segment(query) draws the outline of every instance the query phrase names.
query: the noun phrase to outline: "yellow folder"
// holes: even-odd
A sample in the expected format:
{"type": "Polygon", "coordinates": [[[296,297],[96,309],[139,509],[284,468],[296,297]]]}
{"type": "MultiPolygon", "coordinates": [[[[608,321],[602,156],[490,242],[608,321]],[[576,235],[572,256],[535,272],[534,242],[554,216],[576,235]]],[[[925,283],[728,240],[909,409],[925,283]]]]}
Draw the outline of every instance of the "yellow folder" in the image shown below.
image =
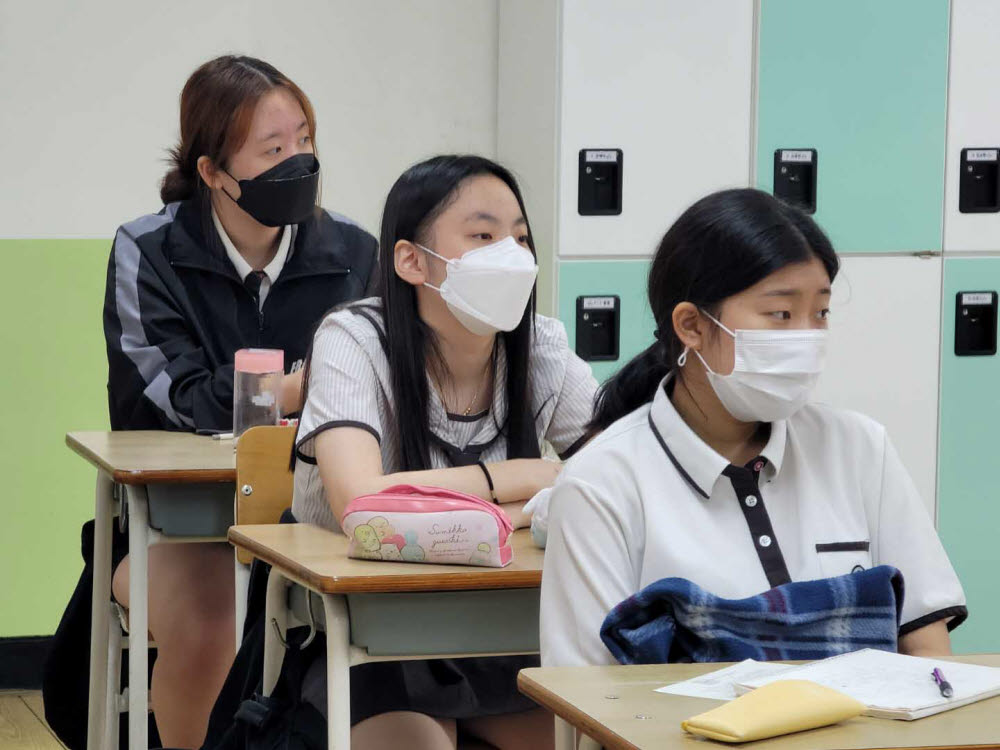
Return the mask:
{"type": "Polygon", "coordinates": [[[782,680],[768,684],[723,705],[682,722],[682,728],[690,733],[719,741],[737,743],[768,738],[829,725],[860,715],[866,707],[854,699],[828,687],[804,680],[782,680]]]}

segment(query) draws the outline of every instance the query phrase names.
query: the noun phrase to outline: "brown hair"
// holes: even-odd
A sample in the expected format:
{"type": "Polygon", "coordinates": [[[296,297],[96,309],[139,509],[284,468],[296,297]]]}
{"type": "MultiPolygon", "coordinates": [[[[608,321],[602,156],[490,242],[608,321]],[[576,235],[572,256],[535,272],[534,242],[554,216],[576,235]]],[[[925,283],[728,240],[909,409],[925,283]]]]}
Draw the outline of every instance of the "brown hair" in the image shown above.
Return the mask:
{"type": "Polygon", "coordinates": [[[257,103],[265,94],[279,87],[287,89],[303,108],[311,138],[315,139],[315,115],[310,101],[297,85],[268,63],[252,57],[225,55],[204,63],[187,80],[180,97],[180,143],[170,151],[171,168],[163,178],[160,194],[164,204],[193,197],[205,187],[198,174],[197,163],[200,156],[208,156],[215,165],[226,167],[229,158],[245,143],[257,103]]]}

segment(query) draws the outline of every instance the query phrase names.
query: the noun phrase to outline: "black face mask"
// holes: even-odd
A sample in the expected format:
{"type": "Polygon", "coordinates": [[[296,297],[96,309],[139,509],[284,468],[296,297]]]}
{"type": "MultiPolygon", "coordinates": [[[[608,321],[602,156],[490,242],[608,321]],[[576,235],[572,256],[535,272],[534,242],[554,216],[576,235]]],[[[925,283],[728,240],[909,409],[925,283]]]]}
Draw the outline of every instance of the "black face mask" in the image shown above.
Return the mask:
{"type": "Polygon", "coordinates": [[[319,161],[313,154],[299,154],[289,158],[251,179],[237,180],[241,191],[240,198],[233,201],[244,211],[264,226],[276,227],[300,223],[309,217],[313,212],[318,191],[319,179],[319,161]]]}

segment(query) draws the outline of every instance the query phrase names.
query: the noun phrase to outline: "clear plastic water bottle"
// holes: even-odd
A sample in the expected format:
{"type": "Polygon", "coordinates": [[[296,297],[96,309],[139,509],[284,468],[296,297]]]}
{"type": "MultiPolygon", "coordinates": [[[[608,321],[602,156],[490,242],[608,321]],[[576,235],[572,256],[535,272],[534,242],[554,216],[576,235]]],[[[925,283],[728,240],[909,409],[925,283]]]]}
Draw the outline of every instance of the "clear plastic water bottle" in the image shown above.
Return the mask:
{"type": "Polygon", "coordinates": [[[281,382],[284,372],[284,354],[283,350],[261,349],[244,349],[236,352],[235,359],[233,422],[233,436],[238,439],[241,434],[251,427],[262,425],[277,425],[281,417],[279,399],[281,382]]]}

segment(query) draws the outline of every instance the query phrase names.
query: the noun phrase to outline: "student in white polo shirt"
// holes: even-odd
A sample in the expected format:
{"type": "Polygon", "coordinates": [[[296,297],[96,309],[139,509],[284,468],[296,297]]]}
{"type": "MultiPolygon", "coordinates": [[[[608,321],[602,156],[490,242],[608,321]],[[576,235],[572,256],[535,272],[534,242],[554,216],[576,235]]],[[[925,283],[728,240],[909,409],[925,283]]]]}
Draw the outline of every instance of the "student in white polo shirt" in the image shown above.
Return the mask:
{"type": "Polygon", "coordinates": [[[828,238],[808,216],[760,191],[740,188],[710,195],[690,207],[666,233],[651,264],[648,298],[658,327],[656,341],[603,387],[591,427],[605,431],[568,463],[552,492],[541,606],[541,645],[543,665],[611,664],[615,661],[598,634],[611,608],[655,581],[670,577],[686,578],[716,596],[740,600],[784,583],[833,577],[885,563],[902,571],[905,588],[898,650],[927,655],[950,653],[949,631],[967,616],[962,588],[912,482],[882,426],[861,415],[807,403],[825,356],[831,285],[839,264],[828,238]]]}

